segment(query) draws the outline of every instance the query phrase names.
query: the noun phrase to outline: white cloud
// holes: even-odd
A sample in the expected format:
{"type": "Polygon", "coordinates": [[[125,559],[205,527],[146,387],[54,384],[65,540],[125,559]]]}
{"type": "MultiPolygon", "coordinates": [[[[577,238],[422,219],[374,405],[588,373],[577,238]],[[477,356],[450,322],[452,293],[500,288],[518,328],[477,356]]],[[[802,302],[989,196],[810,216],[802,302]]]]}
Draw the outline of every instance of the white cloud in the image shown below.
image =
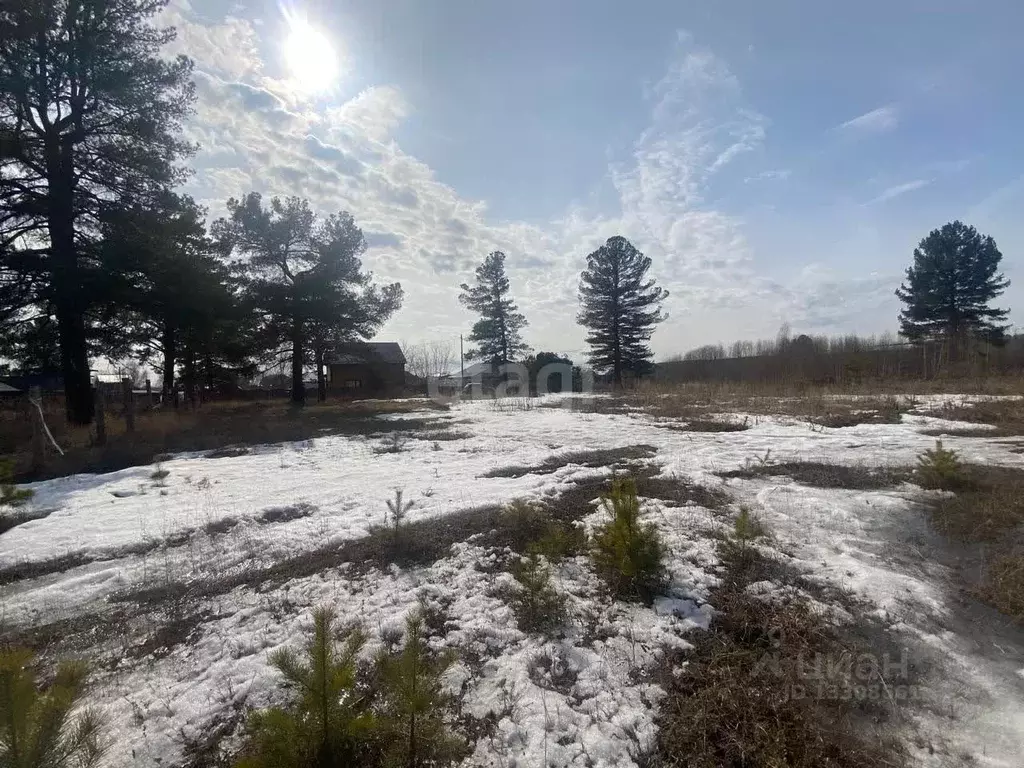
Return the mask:
{"type": "Polygon", "coordinates": [[[887,105],[858,116],[841,124],[836,129],[842,132],[853,135],[876,134],[883,133],[895,129],[899,123],[899,111],[895,105],[887,105]]]}
{"type": "Polygon", "coordinates": [[[918,179],[889,187],[884,190],[876,197],[870,200],[868,204],[874,204],[884,202],[895,198],[910,192],[923,188],[931,184],[933,180],[929,179],[918,179]]]}
{"type": "Polygon", "coordinates": [[[354,98],[339,107],[329,108],[326,113],[326,118],[332,129],[359,135],[363,135],[376,141],[385,141],[398,125],[409,114],[409,106],[400,90],[393,86],[378,86],[364,90],[354,98]]]}
{"type": "Polygon", "coordinates": [[[258,74],[262,68],[258,50],[258,39],[252,24],[246,20],[231,15],[216,23],[203,23],[196,20],[188,0],[173,0],[161,12],[156,21],[162,26],[173,26],[177,32],[177,38],[165,47],[164,53],[171,56],[185,54],[195,59],[201,70],[232,80],[237,80],[258,74]]]}
{"type": "MultiPolygon", "coordinates": [[[[381,279],[401,281],[407,288],[405,305],[381,334],[410,341],[457,337],[473,320],[457,301],[458,288],[486,252],[505,250],[514,294],[531,323],[526,337],[536,348],[570,351],[583,349],[583,332],[575,323],[577,278],[588,253],[613,234],[624,234],[652,258],[654,276],[672,292],[668,308],[671,319],[654,338],[655,350],[667,355],[708,340],[706,317],[720,317],[723,334],[761,333],[787,319],[825,317],[839,290],[832,279],[805,277],[798,292],[755,273],[741,219],[706,202],[715,179],[762,146],[769,121],[748,107],[738,81],[722,61],[681,34],[662,77],[650,91],[650,123],[636,140],[626,161],[613,164],[610,174],[620,203],[616,212],[571,208],[547,226],[490,220],[485,201],[467,199],[437,179],[431,167],[406,153],[393,139],[394,130],[412,109],[399,87],[378,85],[331,109],[318,111],[263,74],[263,65],[248,41],[228,57],[220,45],[256,39],[248,22],[199,23],[178,5],[178,24],[197,62],[199,103],[189,136],[202,144],[189,190],[210,209],[212,218],[222,214],[225,199],[254,189],[268,195],[300,194],[320,211],[350,210],[369,237],[366,265],[381,279]]],[[[760,173],[761,178],[786,178],[787,170],[760,173]]]]}
{"type": "Polygon", "coordinates": [[[791,169],[775,169],[771,170],[766,170],[752,176],[747,176],[743,182],[749,184],[764,181],[778,180],[783,181],[789,179],[792,174],[791,169]]]}

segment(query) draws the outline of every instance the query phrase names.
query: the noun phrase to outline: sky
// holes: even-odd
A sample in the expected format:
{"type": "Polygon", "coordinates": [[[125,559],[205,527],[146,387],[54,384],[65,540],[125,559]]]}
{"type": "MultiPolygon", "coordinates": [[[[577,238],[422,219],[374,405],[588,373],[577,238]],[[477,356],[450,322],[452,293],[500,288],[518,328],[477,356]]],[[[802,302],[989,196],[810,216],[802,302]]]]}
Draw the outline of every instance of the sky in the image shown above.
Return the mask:
{"type": "Polygon", "coordinates": [[[920,239],[957,217],[997,239],[1012,286],[997,303],[1024,325],[1024,272],[1018,267],[1024,242],[1024,46],[1024,5],[1018,0],[715,1],[493,0],[173,0],[158,20],[179,30],[167,53],[185,53],[196,61],[197,108],[187,134],[200,145],[186,190],[208,207],[211,220],[224,213],[226,200],[249,192],[306,197],[318,212],[351,211],[370,244],[363,262],[378,280],[403,283],[405,304],[378,334],[378,340],[457,343],[476,318],[458,303],[459,286],[490,250],[504,251],[513,295],[529,323],[523,335],[532,348],[584,357],[584,330],[576,324],[578,279],[588,254],[614,234],[625,235],[652,260],[651,275],[671,293],[651,347],[661,359],[707,343],[773,336],[784,322],[796,333],[877,333],[896,330],[899,305],[894,293],[920,239]]]}

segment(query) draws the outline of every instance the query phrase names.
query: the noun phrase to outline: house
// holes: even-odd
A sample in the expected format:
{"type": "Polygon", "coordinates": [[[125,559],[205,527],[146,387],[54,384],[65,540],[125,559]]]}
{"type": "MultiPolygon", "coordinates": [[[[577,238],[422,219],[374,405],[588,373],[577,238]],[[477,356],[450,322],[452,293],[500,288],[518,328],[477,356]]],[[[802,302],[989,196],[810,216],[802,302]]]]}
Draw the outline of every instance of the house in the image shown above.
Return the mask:
{"type": "MultiPolygon", "coordinates": [[[[462,370],[439,377],[436,384],[438,393],[444,395],[463,394],[477,396],[484,394],[492,395],[505,380],[501,367],[489,361],[483,361],[467,366],[462,370]]],[[[511,395],[519,394],[519,378],[513,373],[509,373],[510,381],[505,387],[504,394],[511,395]]]]}
{"type": "Polygon", "coordinates": [[[28,392],[34,387],[39,387],[43,393],[64,393],[64,383],[63,376],[58,372],[47,372],[37,373],[23,373],[0,377],[0,382],[10,388],[23,392],[28,392]]]}
{"type": "Polygon", "coordinates": [[[339,343],[326,357],[328,392],[335,395],[370,397],[401,394],[406,384],[405,357],[399,344],[394,342],[339,343]]]}

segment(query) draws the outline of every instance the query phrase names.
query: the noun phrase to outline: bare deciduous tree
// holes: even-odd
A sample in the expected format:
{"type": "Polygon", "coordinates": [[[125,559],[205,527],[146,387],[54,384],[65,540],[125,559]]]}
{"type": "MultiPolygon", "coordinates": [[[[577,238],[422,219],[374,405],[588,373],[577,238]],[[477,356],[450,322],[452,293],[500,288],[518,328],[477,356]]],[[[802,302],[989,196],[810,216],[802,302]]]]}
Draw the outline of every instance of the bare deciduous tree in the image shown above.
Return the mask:
{"type": "Polygon", "coordinates": [[[402,349],[406,359],[406,368],[413,375],[424,379],[435,378],[451,372],[455,358],[453,346],[449,341],[434,341],[417,344],[402,344],[402,349]]]}

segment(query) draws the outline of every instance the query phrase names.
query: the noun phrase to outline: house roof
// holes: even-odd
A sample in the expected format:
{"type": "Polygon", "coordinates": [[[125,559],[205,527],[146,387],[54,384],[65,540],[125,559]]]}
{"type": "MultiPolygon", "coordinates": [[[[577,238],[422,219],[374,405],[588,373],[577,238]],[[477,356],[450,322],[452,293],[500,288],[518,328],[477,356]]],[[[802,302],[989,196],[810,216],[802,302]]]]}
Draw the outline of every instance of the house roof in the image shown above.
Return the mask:
{"type": "MultiPolygon", "coordinates": [[[[479,376],[488,376],[495,375],[495,368],[492,362],[487,361],[483,361],[469,365],[465,367],[464,378],[469,379],[479,376]]],[[[462,370],[456,370],[439,378],[446,379],[459,379],[462,375],[462,370]]]]}
{"type": "Polygon", "coordinates": [[[327,359],[328,364],[344,364],[387,363],[404,365],[406,360],[399,344],[395,342],[366,342],[364,343],[349,343],[337,345],[333,351],[328,354],[327,359]]]}
{"type": "Polygon", "coordinates": [[[0,394],[10,394],[19,393],[21,390],[7,384],[0,382],[0,394]]]}

